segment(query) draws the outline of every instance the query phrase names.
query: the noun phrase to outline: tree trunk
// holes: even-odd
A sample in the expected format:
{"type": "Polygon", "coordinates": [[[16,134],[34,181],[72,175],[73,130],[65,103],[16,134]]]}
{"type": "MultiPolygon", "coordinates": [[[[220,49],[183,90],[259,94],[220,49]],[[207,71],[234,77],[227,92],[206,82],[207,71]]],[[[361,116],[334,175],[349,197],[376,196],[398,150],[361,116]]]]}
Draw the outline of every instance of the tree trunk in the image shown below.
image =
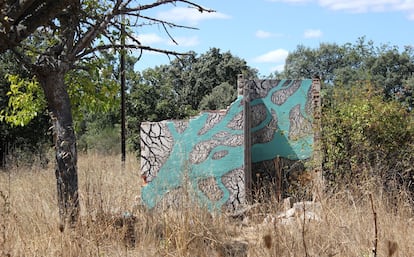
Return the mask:
{"type": "Polygon", "coordinates": [[[49,113],[53,124],[54,140],[56,155],[56,163],[55,172],[57,183],[57,191],[60,222],[59,229],[63,231],[67,222],[73,227],[76,223],[78,218],[79,212],[78,185],[77,168],[77,158],[76,139],[74,131],[70,100],[64,80],[66,69],[61,69],[54,70],[49,68],[44,72],[37,72],[38,79],[44,91],[48,104],[49,113]]]}

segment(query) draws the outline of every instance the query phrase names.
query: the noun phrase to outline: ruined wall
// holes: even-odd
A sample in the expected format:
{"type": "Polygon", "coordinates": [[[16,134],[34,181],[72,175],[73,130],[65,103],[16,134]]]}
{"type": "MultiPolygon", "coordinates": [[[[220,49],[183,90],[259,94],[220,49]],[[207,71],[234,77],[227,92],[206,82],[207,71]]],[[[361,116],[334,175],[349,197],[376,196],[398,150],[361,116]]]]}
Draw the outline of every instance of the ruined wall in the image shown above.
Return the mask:
{"type": "Polygon", "coordinates": [[[142,190],[141,198],[147,206],[153,207],[158,204],[177,205],[184,199],[193,201],[197,201],[205,205],[211,210],[216,209],[220,210],[222,206],[234,208],[245,201],[244,188],[244,156],[243,151],[244,147],[243,118],[243,110],[242,97],[240,96],[226,111],[205,112],[198,116],[188,120],[153,122],[146,122],[141,125],[141,145],[142,149],[141,170],[148,183],[142,190]]]}
{"type": "MultiPolygon", "coordinates": [[[[245,203],[252,190],[263,180],[282,180],[289,170],[298,166],[298,161],[310,158],[313,152],[312,107],[312,80],[245,80],[240,77],[238,87],[245,90],[228,109],[220,111],[204,112],[188,120],[153,122],[141,123],[141,171],[148,184],[142,188],[141,200],[150,208],[160,205],[179,205],[183,202],[196,201],[212,210],[235,209],[240,205],[245,203]]],[[[283,191],[283,186],[281,181],[278,190],[283,191]]]]}
{"type": "Polygon", "coordinates": [[[312,88],[313,82],[310,78],[305,80],[261,80],[247,81],[250,89],[251,127],[251,135],[252,145],[251,150],[253,190],[258,190],[267,183],[273,185],[278,198],[282,198],[288,186],[290,177],[300,173],[305,169],[303,160],[307,160],[312,156],[313,150],[312,103],[312,88]]]}

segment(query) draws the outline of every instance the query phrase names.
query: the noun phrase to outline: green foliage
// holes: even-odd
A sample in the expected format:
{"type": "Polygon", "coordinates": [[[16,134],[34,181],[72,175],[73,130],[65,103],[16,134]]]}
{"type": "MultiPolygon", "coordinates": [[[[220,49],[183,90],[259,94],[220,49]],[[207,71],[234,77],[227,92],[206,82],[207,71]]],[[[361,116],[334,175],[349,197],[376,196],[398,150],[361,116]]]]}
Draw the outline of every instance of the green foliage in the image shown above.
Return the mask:
{"type": "Polygon", "coordinates": [[[236,99],[237,95],[237,90],[227,82],[224,82],[218,86],[214,88],[213,88],[211,93],[206,95],[201,99],[199,107],[200,110],[212,110],[223,109],[227,107],[236,99]]]}
{"type": "Polygon", "coordinates": [[[139,133],[140,123],[144,121],[158,121],[168,119],[182,119],[197,114],[199,110],[225,108],[236,98],[237,74],[243,74],[249,78],[255,77],[257,72],[247,66],[246,62],[239,58],[232,56],[230,52],[222,53],[216,48],[212,48],[207,52],[198,56],[192,51],[187,55],[174,60],[168,65],[164,65],[143,71],[142,74],[138,74],[134,81],[130,81],[130,89],[127,102],[128,126],[128,139],[131,147],[139,154],[140,142],[139,133]]]}
{"type": "Polygon", "coordinates": [[[286,60],[284,74],[285,78],[296,79],[311,78],[316,75],[320,76],[326,83],[331,83],[335,80],[335,75],[334,71],[344,66],[345,64],[345,51],[344,47],[334,44],[321,43],[319,48],[314,49],[300,45],[297,48],[297,49],[289,54],[286,60]]]}
{"type": "MultiPolygon", "coordinates": [[[[117,60],[115,55],[104,54],[97,58],[91,59],[82,65],[83,69],[69,72],[65,80],[71,100],[75,127],[79,138],[81,138],[80,149],[91,149],[106,153],[119,151],[119,133],[114,131],[119,131],[120,116],[119,111],[120,101],[118,80],[115,76],[118,72],[116,64],[117,60]]],[[[6,153],[8,145],[12,148],[10,154],[17,152],[21,153],[30,150],[26,155],[28,156],[39,151],[43,154],[48,149],[39,149],[40,146],[47,147],[44,143],[50,136],[48,132],[49,124],[46,113],[46,103],[43,91],[35,77],[29,80],[27,74],[8,66],[10,61],[5,59],[3,63],[8,70],[23,75],[6,75],[7,80],[2,81],[4,92],[4,96],[0,97],[2,107],[0,112],[1,138],[1,150],[6,153]],[[32,130],[38,131],[33,135],[32,130]],[[25,126],[17,129],[16,126],[25,126]]],[[[130,57],[129,62],[134,62],[130,57]]]]}
{"type": "Polygon", "coordinates": [[[65,81],[68,86],[68,92],[70,96],[72,107],[72,113],[74,118],[75,128],[79,132],[81,122],[85,120],[85,114],[87,113],[102,114],[119,110],[120,103],[120,99],[119,95],[120,91],[119,81],[114,76],[117,72],[116,70],[114,57],[107,55],[89,61],[83,65],[86,69],[69,71],[65,79],[65,81]]]}
{"type": "Polygon", "coordinates": [[[403,81],[403,85],[400,89],[399,92],[396,93],[396,99],[403,103],[407,106],[407,108],[411,110],[413,108],[414,104],[414,76],[410,76],[409,78],[403,81]]]}
{"type": "MultiPolygon", "coordinates": [[[[121,121],[120,104],[119,65],[117,56],[106,53],[98,60],[93,63],[89,62],[91,65],[90,69],[74,73],[72,77],[80,75],[80,78],[74,78],[70,77],[70,81],[76,81],[76,83],[71,83],[71,90],[75,89],[74,91],[70,91],[74,113],[75,121],[77,132],[79,149],[84,152],[95,151],[106,154],[117,154],[121,151],[120,140],[120,125],[121,121]],[[83,80],[87,84],[81,84],[83,80]]],[[[138,81],[140,80],[139,73],[135,73],[133,68],[138,58],[126,55],[125,63],[127,98],[136,97],[130,92],[139,92],[140,89],[135,88],[138,81]]],[[[140,115],[136,113],[132,115],[140,115]]]]}
{"type": "Polygon", "coordinates": [[[38,83],[35,79],[26,79],[22,78],[18,75],[14,75],[8,74],[6,77],[10,84],[10,91],[6,94],[9,98],[8,104],[7,108],[0,111],[0,121],[4,121],[15,126],[24,126],[26,125],[41,112],[43,111],[46,105],[46,102],[44,98],[43,92],[38,83]]]}
{"type": "Polygon", "coordinates": [[[286,78],[311,78],[315,75],[320,76],[323,81],[328,84],[333,85],[344,84],[342,85],[360,84],[361,81],[374,84],[378,88],[382,90],[384,96],[389,99],[397,99],[412,108],[414,103],[412,99],[414,88],[410,82],[414,72],[414,51],[412,47],[406,47],[401,51],[395,46],[390,46],[384,43],[377,48],[372,41],[366,41],[365,36],[357,40],[354,44],[348,43],[341,45],[325,43],[320,44],[319,48],[312,49],[299,44],[296,50],[290,53],[287,58],[284,72],[275,76],[286,78]]]}
{"type": "Polygon", "coordinates": [[[120,154],[121,150],[121,144],[120,146],[121,139],[120,128],[119,124],[113,124],[101,127],[102,126],[94,126],[97,124],[90,123],[88,130],[79,137],[77,141],[78,149],[83,152],[95,152],[101,154],[107,155],[120,154]]]}
{"type": "MultiPolygon", "coordinates": [[[[119,89],[119,84],[114,75],[116,73],[114,64],[115,60],[113,56],[106,55],[101,58],[96,58],[84,63],[84,69],[71,71],[65,76],[65,81],[68,86],[68,92],[71,98],[72,110],[75,122],[75,127],[78,132],[79,127],[84,118],[84,113],[107,113],[119,108],[120,104],[119,89]]],[[[16,126],[25,126],[40,113],[45,112],[46,106],[46,102],[43,91],[40,86],[35,77],[31,79],[23,78],[18,75],[7,74],[6,77],[10,85],[10,89],[7,93],[8,99],[8,107],[0,111],[0,120],[16,126]]]]}
{"type": "Polygon", "coordinates": [[[284,72],[273,76],[280,78],[309,78],[319,74],[326,85],[323,91],[323,133],[322,137],[325,153],[324,168],[325,176],[332,185],[341,187],[354,183],[359,183],[362,177],[378,177],[388,190],[392,184],[398,188],[405,187],[414,192],[414,169],[412,169],[414,145],[414,127],[412,110],[414,106],[413,96],[414,88],[414,52],[412,47],[405,47],[401,52],[397,47],[384,44],[378,47],[371,41],[367,41],[363,36],[354,43],[348,43],[341,45],[325,43],[314,49],[302,46],[298,46],[297,50],[290,53],[287,59],[284,72]]]}
{"type": "Polygon", "coordinates": [[[411,167],[414,160],[412,153],[414,149],[414,121],[412,115],[398,101],[385,100],[381,92],[376,91],[374,86],[370,84],[361,84],[350,87],[336,86],[332,89],[323,109],[323,142],[325,153],[325,159],[324,166],[326,178],[334,185],[345,185],[349,183],[358,183],[363,177],[376,175],[384,179],[383,182],[393,181],[399,186],[412,186],[414,171],[411,167]]]}
{"type": "MultiPolygon", "coordinates": [[[[50,126],[46,112],[40,111],[37,116],[32,119],[27,125],[23,127],[19,125],[17,126],[8,123],[4,120],[0,122],[0,168],[5,167],[7,164],[12,165],[20,165],[26,160],[32,160],[26,163],[35,163],[34,159],[39,159],[39,157],[46,155],[47,149],[49,146],[50,135],[47,133],[50,126]]],[[[9,103],[10,97],[7,95],[10,90],[10,83],[7,74],[19,74],[19,78],[26,78],[30,76],[27,73],[16,61],[9,52],[7,52],[0,55],[0,112],[2,112],[3,117],[10,112],[9,103]]],[[[23,92],[26,89],[22,88],[23,92]]]]}
{"type": "Polygon", "coordinates": [[[237,79],[239,74],[243,74],[247,78],[253,78],[257,77],[257,71],[247,66],[246,61],[234,56],[229,52],[221,53],[219,48],[211,48],[209,51],[197,57],[194,52],[183,58],[177,59],[171,62],[169,66],[165,67],[164,72],[177,95],[180,106],[190,106],[194,110],[199,110],[202,98],[211,93],[213,89],[221,84],[226,82],[236,89],[237,85],[237,79]]]}
{"type": "Polygon", "coordinates": [[[194,113],[190,106],[180,106],[177,101],[177,97],[174,92],[174,91],[164,75],[159,69],[146,69],[142,74],[138,74],[138,79],[131,86],[127,102],[128,136],[128,140],[133,150],[139,152],[140,145],[139,128],[141,122],[146,121],[158,121],[173,118],[184,118],[194,113]]]}

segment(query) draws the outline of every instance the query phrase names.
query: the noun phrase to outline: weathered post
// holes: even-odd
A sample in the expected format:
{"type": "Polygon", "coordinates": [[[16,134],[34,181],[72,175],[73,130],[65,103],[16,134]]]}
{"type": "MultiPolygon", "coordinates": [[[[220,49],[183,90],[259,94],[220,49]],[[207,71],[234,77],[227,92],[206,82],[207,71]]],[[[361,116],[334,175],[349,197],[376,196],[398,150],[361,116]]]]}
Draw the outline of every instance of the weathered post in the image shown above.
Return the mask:
{"type": "Polygon", "coordinates": [[[243,96],[243,115],[244,123],[243,121],[244,127],[244,174],[245,186],[246,200],[251,203],[252,197],[252,186],[251,157],[251,120],[250,97],[250,83],[248,83],[242,74],[240,74],[237,81],[238,87],[238,94],[243,96]]]}
{"type": "Polygon", "coordinates": [[[125,86],[126,88],[125,65],[125,19],[124,15],[122,15],[121,20],[121,40],[120,63],[120,69],[121,75],[120,73],[121,85],[121,161],[123,169],[125,167],[126,153],[126,119],[125,114],[126,110],[125,86]]]}
{"type": "Polygon", "coordinates": [[[321,137],[321,99],[320,95],[321,87],[320,77],[314,77],[312,81],[312,97],[313,119],[314,142],[313,159],[314,172],[313,177],[313,200],[320,200],[324,187],[322,169],[322,160],[321,137]]]}

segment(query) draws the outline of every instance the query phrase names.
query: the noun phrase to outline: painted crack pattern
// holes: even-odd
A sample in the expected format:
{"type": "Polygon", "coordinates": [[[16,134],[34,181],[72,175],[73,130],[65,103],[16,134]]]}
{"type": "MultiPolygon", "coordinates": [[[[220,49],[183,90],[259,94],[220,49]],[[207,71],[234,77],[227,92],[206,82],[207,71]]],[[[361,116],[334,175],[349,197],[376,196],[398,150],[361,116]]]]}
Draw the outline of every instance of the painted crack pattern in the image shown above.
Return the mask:
{"type": "Polygon", "coordinates": [[[310,104],[312,80],[247,80],[250,91],[251,125],[251,135],[244,135],[243,97],[239,96],[226,110],[205,112],[188,120],[153,122],[141,123],[141,144],[142,150],[141,171],[148,183],[141,191],[141,199],[148,207],[153,208],[168,199],[169,202],[178,202],[177,198],[185,190],[191,192],[191,199],[206,206],[211,210],[235,209],[246,202],[246,195],[244,181],[244,140],[246,136],[250,136],[252,141],[251,158],[253,163],[259,163],[281,157],[291,160],[301,160],[309,158],[312,154],[313,138],[310,104]]]}

